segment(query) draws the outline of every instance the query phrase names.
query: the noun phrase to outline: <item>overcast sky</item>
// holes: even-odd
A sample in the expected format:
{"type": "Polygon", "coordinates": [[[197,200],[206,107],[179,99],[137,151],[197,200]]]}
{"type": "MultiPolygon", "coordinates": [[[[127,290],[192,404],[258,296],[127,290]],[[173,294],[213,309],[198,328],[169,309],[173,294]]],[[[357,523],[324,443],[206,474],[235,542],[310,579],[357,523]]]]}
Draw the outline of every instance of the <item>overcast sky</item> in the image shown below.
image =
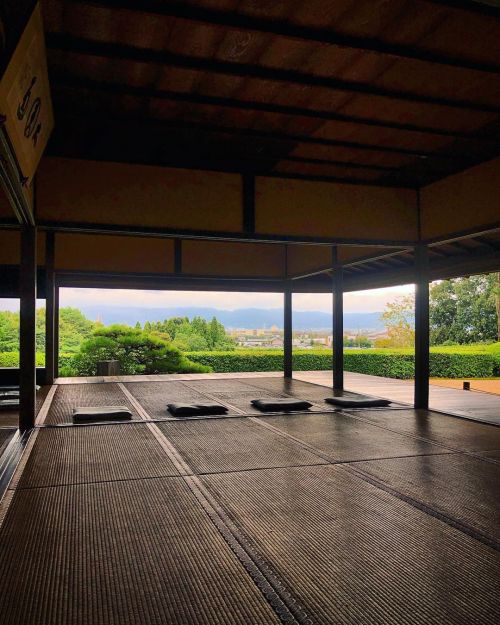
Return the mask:
{"type": "MultiPolygon", "coordinates": [[[[73,307],[94,306],[125,306],[160,308],[182,306],[212,307],[231,310],[250,307],[265,308],[281,308],[283,303],[282,294],[173,291],[168,292],[156,291],[139,291],[115,289],[61,289],[60,305],[73,307]]],[[[402,295],[413,292],[413,285],[403,286],[344,294],[344,312],[381,312],[387,303],[402,295]]],[[[331,294],[293,294],[293,306],[295,310],[308,311],[313,310],[331,312],[331,294]]],[[[17,300],[0,299],[0,310],[17,310],[19,305],[17,300]]],[[[43,300],[39,305],[44,306],[43,300]]]]}

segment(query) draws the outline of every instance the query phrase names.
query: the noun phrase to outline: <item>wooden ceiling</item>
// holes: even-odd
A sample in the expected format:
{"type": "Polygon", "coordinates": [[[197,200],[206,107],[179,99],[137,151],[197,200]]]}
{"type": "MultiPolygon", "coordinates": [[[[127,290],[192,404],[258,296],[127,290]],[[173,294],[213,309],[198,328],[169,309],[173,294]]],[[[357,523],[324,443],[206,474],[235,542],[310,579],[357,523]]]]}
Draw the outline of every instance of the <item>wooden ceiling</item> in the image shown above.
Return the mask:
{"type": "Polygon", "coordinates": [[[417,188],[500,154],[500,11],[488,3],[409,0],[212,0],[175,2],[155,0],[42,0],[47,39],[49,70],[57,124],[48,152],[54,155],[240,172],[254,174],[417,188]]]}

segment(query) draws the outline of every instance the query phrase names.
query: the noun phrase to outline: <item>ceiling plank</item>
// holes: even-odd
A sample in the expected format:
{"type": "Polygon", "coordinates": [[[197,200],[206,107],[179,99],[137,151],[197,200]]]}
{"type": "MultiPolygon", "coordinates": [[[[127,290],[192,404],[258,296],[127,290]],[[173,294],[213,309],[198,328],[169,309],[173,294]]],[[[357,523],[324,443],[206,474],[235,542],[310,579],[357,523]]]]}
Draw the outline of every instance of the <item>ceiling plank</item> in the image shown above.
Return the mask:
{"type": "MultiPolygon", "coordinates": [[[[398,58],[417,60],[423,62],[495,74],[500,74],[500,64],[493,62],[486,63],[460,56],[456,56],[408,44],[392,43],[375,37],[357,36],[336,31],[331,28],[322,28],[296,24],[288,20],[274,19],[232,11],[221,10],[216,8],[194,5],[188,2],[152,0],[70,0],[71,2],[88,4],[113,9],[123,9],[143,12],[243,30],[266,33],[284,37],[372,52],[398,58]]],[[[468,2],[463,4],[471,5],[475,3],[468,2]]]]}
{"type": "Polygon", "coordinates": [[[49,32],[46,36],[47,46],[52,49],[68,52],[121,60],[125,59],[137,62],[168,66],[246,78],[257,78],[277,82],[297,84],[312,87],[318,87],[350,93],[356,93],[409,102],[487,113],[500,114],[500,106],[468,100],[444,98],[411,92],[399,89],[392,89],[374,85],[369,83],[307,73],[295,70],[264,66],[175,53],[169,51],[139,47],[127,44],[77,37],[63,33],[49,32]]]}

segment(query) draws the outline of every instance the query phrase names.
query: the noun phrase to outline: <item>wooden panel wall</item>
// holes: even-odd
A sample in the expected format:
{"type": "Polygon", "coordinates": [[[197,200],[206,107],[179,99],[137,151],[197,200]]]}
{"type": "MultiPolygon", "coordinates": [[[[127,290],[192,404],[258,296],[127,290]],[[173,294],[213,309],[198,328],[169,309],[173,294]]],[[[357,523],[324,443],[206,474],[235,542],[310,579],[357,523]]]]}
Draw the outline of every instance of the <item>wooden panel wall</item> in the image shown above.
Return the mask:
{"type": "Polygon", "coordinates": [[[279,278],[284,276],[284,245],[276,244],[248,243],[192,240],[183,240],[182,245],[182,272],[190,275],[213,276],[262,277],[279,278]]]}
{"type": "MultiPolygon", "coordinates": [[[[18,265],[20,262],[21,248],[20,233],[18,230],[10,229],[0,229],[0,265],[18,265]]],[[[45,233],[38,233],[37,244],[37,257],[39,266],[45,263],[45,233]]]]}
{"type": "Polygon", "coordinates": [[[242,198],[241,179],[239,175],[201,171],[57,158],[43,158],[37,179],[37,215],[40,220],[70,222],[84,222],[100,224],[117,224],[159,228],[188,229],[236,232],[242,230],[242,198]]]}
{"type": "Polygon", "coordinates": [[[421,204],[422,234],[423,238],[433,238],[464,230],[475,229],[479,231],[489,224],[500,223],[500,157],[492,160],[427,186],[421,190],[421,204]]]}
{"type": "Polygon", "coordinates": [[[169,239],[150,238],[127,236],[57,233],[55,240],[55,266],[57,271],[78,271],[163,274],[172,273],[174,269],[174,241],[169,239]]]}
{"type": "Polygon", "coordinates": [[[256,229],[258,233],[277,234],[285,233],[297,236],[305,235],[311,237],[342,237],[363,238],[373,240],[380,239],[415,240],[418,232],[416,193],[410,190],[291,180],[283,180],[267,178],[256,178],[256,229]]]}

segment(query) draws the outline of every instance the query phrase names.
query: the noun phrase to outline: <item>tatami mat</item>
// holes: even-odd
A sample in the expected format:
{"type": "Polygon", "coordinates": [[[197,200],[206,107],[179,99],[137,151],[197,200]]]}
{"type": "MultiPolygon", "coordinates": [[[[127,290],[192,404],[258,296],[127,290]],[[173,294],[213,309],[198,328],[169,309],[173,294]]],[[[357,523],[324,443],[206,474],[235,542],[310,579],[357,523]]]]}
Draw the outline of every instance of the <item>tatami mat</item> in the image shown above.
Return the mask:
{"type": "Polygon", "coordinates": [[[0,455],[4,449],[8,444],[10,440],[16,431],[16,429],[14,428],[0,428],[0,455]]]}
{"type": "Polygon", "coordinates": [[[45,428],[38,431],[36,440],[20,482],[20,487],[24,488],[90,482],[119,480],[178,475],[177,471],[146,424],[129,424],[105,425],[65,428],[45,428]]]}
{"type": "MultiPolygon", "coordinates": [[[[190,403],[195,402],[203,402],[212,401],[206,395],[193,388],[185,382],[152,382],[130,383],[125,384],[126,388],[137,398],[150,417],[156,419],[171,418],[172,416],[168,410],[167,404],[171,403],[182,402],[190,403]]],[[[237,414],[236,410],[229,410],[227,414],[237,414]]]]}
{"type": "Polygon", "coordinates": [[[446,623],[496,625],[500,608],[498,586],[500,579],[500,553],[350,474],[342,467],[329,465],[321,467],[289,468],[203,476],[203,481],[235,520],[264,560],[276,571],[304,607],[313,623],[330,624],[425,625],[446,623]]]}
{"type": "Polygon", "coordinates": [[[297,415],[282,415],[263,417],[264,421],[328,454],[332,461],[352,461],[376,458],[385,458],[423,454],[439,454],[447,451],[429,443],[398,434],[340,413],[325,413],[323,414],[297,415]]]}
{"type": "Polygon", "coordinates": [[[58,386],[54,397],[45,421],[48,424],[52,424],[71,423],[73,410],[78,407],[82,407],[114,405],[126,405],[131,411],[133,415],[133,419],[139,420],[140,418],[135,409],[130,403],[120,388],[117,383],[107,383],[105,384],[85,384],[63,385],[58,386]]]}
{"type": "Polygon", "coordinates": [[[461,454],[441,455],[356,463],[356,467],[386,483],[396,490],[412,497],[453,518],[500,540],[500,466],[461,454]]]}
{"type": "Polygon", "coordinates": [[[0,532],[0,622],[5,625],[267,625],[279,622],[266,601],[181,478],[157,479],[17,491],[0,532]]]}
{"type": "Polygon", "coordinates": [[[284,437],[245,418],[233,418],[168,422],[158,424],[159,428],[173,444],[196,473],[245,470],[272,467],[301,465],[324,464],[324,460],[284,437]]]}
{"type": "Polygon", "coordinates": [[[493,425],[483,424],[475,421],[449,416],[432,411],[408,409],[409,410],[385,411],[366,410],[356,412],[356,415],[397,431],[425,438],[458,449],[469,451],[480,451],[500,449],[500,427],[493,425]]]}

